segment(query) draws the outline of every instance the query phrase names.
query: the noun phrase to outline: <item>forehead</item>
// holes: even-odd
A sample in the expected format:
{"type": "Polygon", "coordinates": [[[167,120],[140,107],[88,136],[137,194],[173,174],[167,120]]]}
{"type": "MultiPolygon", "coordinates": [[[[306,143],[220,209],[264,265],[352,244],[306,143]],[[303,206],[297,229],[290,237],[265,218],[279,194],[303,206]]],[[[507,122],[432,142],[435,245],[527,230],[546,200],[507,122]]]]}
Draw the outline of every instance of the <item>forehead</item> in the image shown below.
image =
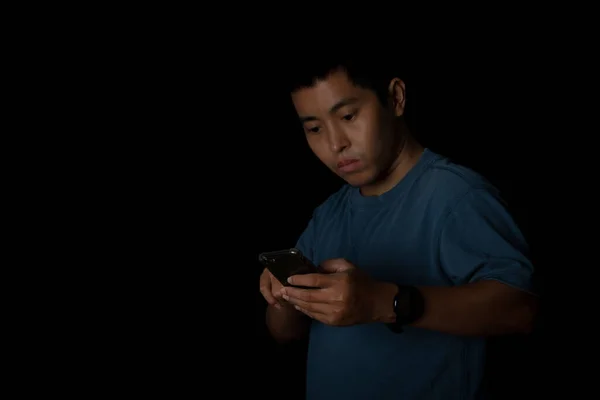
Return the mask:
{"type": "Polygon", "coordinates": [[[309,113],[314,113],[319,110],[328,110],[342,99],[355,98],[363,99],[368,95],[368,91],[354,85],[349,79],[345,71],[337,70],[328,75],[325,79],[317,81],[315,85],[307,88],[302,88],[292,93],[292,100],[297,111],[301,114],[309,113]]]}

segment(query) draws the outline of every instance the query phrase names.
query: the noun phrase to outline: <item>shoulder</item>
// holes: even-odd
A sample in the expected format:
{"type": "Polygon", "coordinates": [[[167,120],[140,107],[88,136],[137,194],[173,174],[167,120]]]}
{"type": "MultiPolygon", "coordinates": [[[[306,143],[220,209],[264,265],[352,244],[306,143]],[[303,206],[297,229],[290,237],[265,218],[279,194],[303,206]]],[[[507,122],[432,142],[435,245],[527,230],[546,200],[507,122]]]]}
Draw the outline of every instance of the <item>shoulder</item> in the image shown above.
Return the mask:
{"type": "Polygon", "coordinates": [[[476,171],[463,165],[456,163],[448,158],[440,155],[435,160],[431,162],[415,184],[413,193],[422,199],[426,199],[436,208],[447,213],[449,213],[456,209],[459,205],[485,199],[503,204],[503,201],[497,188],[482,175],[476,171]]]}

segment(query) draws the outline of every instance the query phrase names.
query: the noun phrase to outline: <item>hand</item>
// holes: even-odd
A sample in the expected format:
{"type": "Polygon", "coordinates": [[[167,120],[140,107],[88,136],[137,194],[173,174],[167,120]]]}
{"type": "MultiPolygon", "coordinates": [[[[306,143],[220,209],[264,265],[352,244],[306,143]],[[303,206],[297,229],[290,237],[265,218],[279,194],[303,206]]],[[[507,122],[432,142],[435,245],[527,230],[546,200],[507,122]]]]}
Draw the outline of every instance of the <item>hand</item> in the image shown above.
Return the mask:
{"type": "Polygon", "coordinates": [[[282,298],[282,291],[283,285],[271,274],[269,270],[265,268],[260,277],[260,291],[268,304],[280,309],[285,301],[282,298]]]}
{"type": "MultiPolygon", "coordinates": [[[[378,319],[381,301],[380,293],[390,294],[388,285],[374,281],[345,259],[333,259],[320,264],[324,274],[315,274],[297,275],[290,277],[289,281],[292,285],[309,287],[313,289],[306,289],[287,287],[283,288],[283,298],[293,305],[300,311],[312,318],[329,325],[344,326],[372,322],[378,319]],[[386,290],[381,291],[385,286],[386,290]]],[[[388,303],[391,308],[393,301],[393,293],[388,303]]]]}

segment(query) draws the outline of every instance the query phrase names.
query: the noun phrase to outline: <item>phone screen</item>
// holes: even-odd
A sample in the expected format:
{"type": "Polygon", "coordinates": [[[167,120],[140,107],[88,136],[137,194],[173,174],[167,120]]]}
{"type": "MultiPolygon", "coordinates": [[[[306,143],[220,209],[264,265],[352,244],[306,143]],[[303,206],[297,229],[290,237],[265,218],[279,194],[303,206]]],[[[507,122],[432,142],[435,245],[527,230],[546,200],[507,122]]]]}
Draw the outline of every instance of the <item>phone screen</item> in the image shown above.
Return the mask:
{"type": "Polygon", "coordinates": [[[261,262],[283,286],[290,286],[287,280],[290,276],[311,273],[316,273],[317,269],[310,260],[303,256],[299,250],[295,249],[274,252],[262,253],[259,257],[261,262]]]}

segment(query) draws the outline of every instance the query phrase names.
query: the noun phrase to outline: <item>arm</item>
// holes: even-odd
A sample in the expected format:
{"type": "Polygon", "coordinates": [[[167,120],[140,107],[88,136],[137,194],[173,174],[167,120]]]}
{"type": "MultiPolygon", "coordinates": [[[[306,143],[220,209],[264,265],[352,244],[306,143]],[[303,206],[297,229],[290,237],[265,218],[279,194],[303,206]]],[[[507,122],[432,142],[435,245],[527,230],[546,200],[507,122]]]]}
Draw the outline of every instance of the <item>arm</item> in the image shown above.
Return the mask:
{"type": "MultiPolygon", "coordinates": [[[[269,330],[274,339],[280,343],[286,343],[295,340],[301,340],[308,336],[310,325],[310,318],[298,310],[291,304],[279,297],[281,302],[267,305],[266,318],[266,323],[269,330]]],[[[309,222],[308,225],[300,237],[296,245],[299,250],[310,259],[313,259],[312,246],[316,232],[315,225],[316,225],[314,216],[309,222]]]]}
{"type": "MultiPolygon", "coordinates": [[[[425,302],[424,313],[412,324],[417,327],[460,335],[494,335],[531,332],[538,299],[531,293],[533,267],[526,256],[527,246],[524,239],[513,220],[493,193],[479,188],[468,193],[447,213],[440,230],[435,263],[447,278],[448,285],[418,287],[425,302]]],[[[397,284],[372,281],[367,275],[344,259],[336,259],[321,263],[321,267],[328,274],[310,274],[293,276],[289,282],[295,285],[313,287],[313,289],[285,288],[284,298],[298,307],[303,313],[326,324],[339,326],[375,322],[394,322],[393,299],[398,290],[397,284]]]]}
{"type": "Polygon", "coordinates": [[[270,333],[276,341],[283,344],[295,340],[301,340],[307,336],[310,324],[310,321],[308,317],[295,309],[292,305],[285,303],[277,307],[272,305],[267,305],[266,319],[266,323],[270,333]]]}
{"type": "MultiPolygon", "coordinates": [[[[419,287],[425,301],[425,310],[423,316],[411,325],[415,327],[439,331],[457,335],[470,335],[485,336],[518,333],[530,333],[532,329],[534,318],[537,308],[537,297],[497,281],[489,280],[452,287],[419,287]]],[[[377,304],[373,319],[380,322],[390,323],[395,321],[395,316],[393,310],[393,299],[398,289],[395,284],[385,283],[379,283],[377,304]]]]}
{"type": "MultiPolygon", "coordinates": [[[[463,197],[447,216],[439,237],[439,265],[453,285],[449,287],[419,287],[425,301],[425,312],[412,326],[462,335],[492,335],[531,332],[539,300],[531,292],[533,267],[527,256],[527,243],[513,220],[497,197],[487,190],[473,189],[463,197]]],[[[398,289],[394,284],[381,283],[374,319],[389,322],[394,321],[393,298],[398,289]]]]}

